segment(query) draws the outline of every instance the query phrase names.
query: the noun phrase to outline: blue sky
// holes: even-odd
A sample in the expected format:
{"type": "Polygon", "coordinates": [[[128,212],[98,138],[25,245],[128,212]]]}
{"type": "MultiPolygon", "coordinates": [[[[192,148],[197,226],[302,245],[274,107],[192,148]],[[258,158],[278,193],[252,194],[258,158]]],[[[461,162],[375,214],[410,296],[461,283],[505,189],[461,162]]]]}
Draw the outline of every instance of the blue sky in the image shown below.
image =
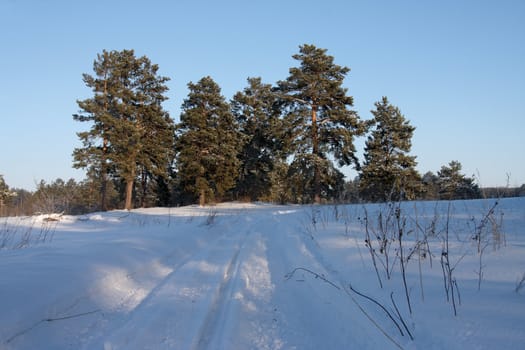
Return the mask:
{"type": "MultiPolygon", "coordinates": [[[[452,160],[461,161],[465,175],[478,177],[482,186],[506,185],[508,173],[511,186],[519,186],[525,182],[525,1],[496,0],[492,1],[424,1],[274,0],[256,1],[155,0],[141,1],[90,0],[0,0],[0,172],[10,187],[34,189],[37,181],[72,178],[83,179],[85,172],[71,168],[73,148],[81,146],[75,133],[88,128],[87,124],[73,121],[72,115],[79,110],[75,100],[91,97],[91,92],[82,82],[82,73],[91,74],[94,58],[103,50],[135,49],[136,55],[145,55],[160,66],[159,74],[170,77],[168,99],[164,106],[177,122],[181,104],[187,93],[187,83],[209,75],[220,85],[227,100],[246,86],[246,77],[259,76],[268,84],[287,78],[289,68],[298,65],[291,57],[305,43],[328,49],[336,63],[350,68],[345,84],[354,99],[355,108],[363,119],[370,119],[374,103],[384,96],[397,106],[416,129],[413,139],[412,155],[417,155],[419,172],[436,171],[452,160]]],[[[361,153],[365,139],[355,142],[361,153]]],[[[344,169],[350,178],[356,175],[353,170],[344,169]]]]}

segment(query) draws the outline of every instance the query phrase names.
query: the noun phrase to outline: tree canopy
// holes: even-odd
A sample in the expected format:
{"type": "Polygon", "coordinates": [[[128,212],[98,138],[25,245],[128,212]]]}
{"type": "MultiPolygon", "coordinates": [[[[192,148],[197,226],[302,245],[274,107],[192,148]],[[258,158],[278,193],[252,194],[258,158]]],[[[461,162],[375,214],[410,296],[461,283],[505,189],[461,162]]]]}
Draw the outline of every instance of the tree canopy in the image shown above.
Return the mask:
{"type": "Polygon", "coordinates": [[[282,136],[282,121],[279,117],[280,112],[276,106],[277,100],[270,84],[263,84],[261,78],[248,78],[248,85],[243,91],[236,93],[231,102],[232,111],[239,129],[240,141],[239,155],[240,167],[239,176],[235,190],[238,196],[255,200],[267,198],[270,194],[273,183],[271,176],[275,168],[275,164],[284,158],[282,136]]]}
{"type": "MultiPolygon", "coordinates": [[[[163,108],[169,78],[158,75],[158,67],[145,56],[137,58],[133,50],[107,51],[98,54],[93,64],[94,75],[83,74],[84,83],[92,90],[93,97],[78,101],[80,111],[73,115],[74,120],[91,123],[89,130],[77,133],[82,145],[73,151],[74,167],[87,169],[87,180],[76,185],[90,202],[99,201],[99,206],[83,203],[82,208],[109,209],[123,204],[128,210],[134,205],[143,206],[185,204],[197,202],[201,204],[233,199],[270,201],[284,203],[318,203],[322,201],[359,200],[371,201],[472,198],[479,196],[479,189],[473,180],[462,175],[460,162],[452,162],[435,174],[428,172],[422,177],[416,169],[416,156],[410,154],[415,129],[398,109],[384,97],[375,103],[371,120],[362,120],[353,108],[354,100],[345,85],[350,68],[336,64],[327,50],[305,43],[293,57],[297,64],[289,69],[288,76],[272,85],[266,83],[259,77],[247,79],[247,86],[227,101],[218,83],[209,76],[188,84],[188,93],[181,106],[180,121],[176,124],[163,108]],[[355,144],[356,137],[367,136],[362,163],[358,160],[355,144]],[[345,183],[344,166],[353,166],[360,176],[345,183]]],[[[54,184],[56,188],[68,187],[70,182],[54,184]]]]}
{"type": "Polygon", "coordinates": [[[459,161],[452,161],[447,165],[442,166],[438,174],[439,195],[441,199],[451,200],[454,199],[463,199],[480,198],[481,194],[480,190],[473,178],[470,178],[461,173],[462,166],[459,161]]]}
{"type": "Polygon", "coordinates": [[[81,111],[73,116],[74,120],[93,123],[89,131],[79,132],[78,136],[84,147],[76,148],[73,153],[75,167],[88,169],[89,174],[100,183],[101,199],[101,207],[105,210],[108,187],[108,176],[117,177],[125,183],[125,209],[132,208],[132,197],[135,180],[140,173],[151,175],[167,176],[167,172],[172,162],[174,142],[174,123],[162,106],[162,102],[168,98],[164,95],[168,89],[165,83],[170,79],[157,75],[158,67],[145,56],[136,58],[133,50],[105,51],[97,56],[93,66],[94,76],[83,74],[84,83],[92,90],[94,97],[77,102],[81,111]]]}
{"type": "Polygon", "coordinates": [[[281,98],[281,107],[284,114],[289,132],[291,151],[295,160],[291,165],[297,169],[291,171],[298,172],[302,171],[303,175],[313,177],[308,183],[312,185],[313,201],[320,202],[322,194],[323,173],[327,173],[332,161],[329,155],[341,166],[353,164],[357,166],[356,150],[353,142],[355,136],[363,135],[366,130],[366,124],[361,121],[355,111],[351,109],[353,105],[353,98],[347,94],[347,89],[343,87],[343,82],[350,69],[335,64],[333,56],[327,55],[327,50],[305,44],[300,47],[300,53],[291,56],[300,63],[299,67],[290,67],[288,79],[278,82],[276,90],[281,98]],[[312,172],[304,172],[305,167],[311,168],[312,172]]]}
{"type": "Polygon", "coordinates": [[[199,203],[202,205],[224,195],[229,190],[234,187],[237,179],[239,162],[237,157],[239,142],[239,136],[235,122],[229,106],[222,94],[219,86],[211,77],[207,76],[195,83],[188,83],[189,93],[182,106],[181,122],[177,126],[177,155],[176,162],[178,179],[182,190],[195,198],[199,198],[199,203]]]}
{"type": "Polygon", "coordinates": [[[364,162],[360,175],[360,191],[363,198],[372,201],[381,201],[405,199],[415,199],[420,186],[420,178],[415,169],[417,157],[409,155],[411,148],[411,139],[415,128],[409,124],[398,108],[388,102],[387,96],[383,98],[375,104],[375,109],[371,111],[374,117],[372,121],[373,129],[365,144],[364,162]]]}

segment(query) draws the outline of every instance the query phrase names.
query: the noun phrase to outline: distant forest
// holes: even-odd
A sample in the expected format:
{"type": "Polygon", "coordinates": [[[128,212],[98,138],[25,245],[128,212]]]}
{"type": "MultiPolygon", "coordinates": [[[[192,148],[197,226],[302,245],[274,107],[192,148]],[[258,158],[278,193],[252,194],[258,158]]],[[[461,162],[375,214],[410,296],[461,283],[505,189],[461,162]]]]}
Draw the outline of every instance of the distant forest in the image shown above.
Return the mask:
{"type": "Polygon", "coordinates": [[[163,106],[168,88],[166,84],[169,78],[158,75],[158,67],[145,56],[136,57],[133,50],[104,51],[95,58],[92,74],[83,74],[83,81],[92,92],[92,97],[78,101],[79,112],[73,115],[74,120],[89,124],[89,130],[77,133],[82,146],[73,150],[73,167],[86,170],[86,179],[80,182],[58,179],[50,183],[41,181],[34,192],[9,188],[0,174],[0,215],[22,215],[57,212],[73,214],[112,209],[159,206],[177,206],[197,203],[203,205],[226,201],[260,201],[276,203],[349,203],[412,200],[446,200],[525,195],[525,184],[518,188],[479,188],[474,178],[466,176],[459,161],[452,160],[436,173],[419,174],[416,169],[417,157],[411,153],[411,140],[415,129],[396,106],[385,97],[379,98],[371,111],[372,119],[362,119],[353,108],[353,98],[343,84],[350,69],[336,64],[326,50],[305,43],[293,57],[298,65],[290,68],[288,77],[273,84],[264,83],[260,77],[246,79],[248,84],[229,101],[221,94],[220,86],[209,76],[188,84],[189,92],[181,107],[180,123],[176,123],[163,106]],[[358,160],[354,142],[357,137],[366,137],[362,161],[358,160]],[[357,178],[346,180],[340,169],[344,166],[352,166],[358,173],[357,178]]]}

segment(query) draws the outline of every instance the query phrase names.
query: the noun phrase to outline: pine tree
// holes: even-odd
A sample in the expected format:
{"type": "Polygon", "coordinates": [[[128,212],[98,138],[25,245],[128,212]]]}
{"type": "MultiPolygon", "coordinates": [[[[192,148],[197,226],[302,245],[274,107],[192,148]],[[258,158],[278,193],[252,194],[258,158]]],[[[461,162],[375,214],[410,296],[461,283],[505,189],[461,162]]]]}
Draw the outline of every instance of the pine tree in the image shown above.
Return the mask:
{"type": "Polygon", "coordinates": [[[457,199],[473,199],[481,197],[481,192],[478,186],[475,182],[473,178],[469,178],[461,173],[462,166],[459,161],[452,161],[446,166],[442,166],[440,171],[438,171],[438,175],[439,193],[440,199],[450,200],[457,199]]]}
{"type": "Polygon", "coordinates": [[[375,127],[365,144],[364,162],[360,175],[360,191],[363,198],[372,201],[380,201],[410,199],[414,199],[419,191],[420,185],[420,180],[416,170],[416,157],[409,155],[411,147],[411,139],[415,128],[409,124],[398,108],[390,104],[384,96],[381,101],[375,103],[376,109],[371,111],[374,116],[373,123],[375,127]]]}
{"type": "Polygon", "coordinates": [[[220,86],[210,77],[205,77],[195,84],[190,82],[188,86],[190,91],[182,106],[181,122],[177,126],[177,154],[176,163],[180,186],[202,205],[224,195],[227,191],[234,187],[238,174],[239,162],[237,158],[239,142],[237,129],[229,105],[221,94],[220,86]]]}
{"type": "Polygon", "coordinates": [[[108,186],[108,174],[121,179],[125,182],[125,209],[131,209],[134,184],[141,171],[149,175],[166,176],[173,157],[174,124],[162,107],[161,103],[167,99],[164,94],[168,89],[165,84],[168,78],[157,75],[158,67],[145,56],[136,59],[133,50],[107,52],[97,55],[93,68],[95,76],[83,74],[85,84],[93,90],[94,97],[78,102],[81,112],[73,116],[75,120],[94,123],[89,131],[77,133],[84,146],[73,151],[74,166],[78,168],[88,168],[88,173],[100,181],[102,209],[106,209],[108,186]]]}
{"type": "Polygon", "coordinates": [[[3,216],[6,208],[9,202],[12,198],[16,197],[16,192],[11,191],[8,186],[5,182],[3,175],[0,174],[0,216],[3,216]]]}
{"type": "Polygon", "coordinates": [[[327,55],[325,49],[320,49],[312,45],[300,45],[300,52],[292,57],[300,62],[300,66],[291,68],[289,72],[289,77],[284,81],[279,81],[276,91],[280,94],[282,105],[289,127],[290,144],[296,160],[295,164],[303,168],[306,161],[311,169],[312,180],[308,182],[315,202],[319,203],[322,195],[326,197],[327,193],[322,193],[322,173],[328,173],[328,165],[332,163],[328,155],[337,161],[340,166],[358,164],[353,143],[354,136],[361,135],[365,132],[365,124],[359,120],[356,112],[350,109],[353,105],[353,98],[347,95],[347,89],[342,86],[349,69],[335,64],[332,56],[327,55]]]}
{"type": "Polygon", "coordinates": [[[282,144],[280,134],[282,130],[282,125],[276,106],[276,100],[271,85],[262,83],[260,78],[248,78],[249,86],[234,96],[231,103],[232,111],[239,128],[241,144],[239,155],[240,171],[235,191],[239,196],[253,200],[260,200],[269,196],[272,185],[271,173],[274,169],[275,162],[282,158],[282,144]]]}

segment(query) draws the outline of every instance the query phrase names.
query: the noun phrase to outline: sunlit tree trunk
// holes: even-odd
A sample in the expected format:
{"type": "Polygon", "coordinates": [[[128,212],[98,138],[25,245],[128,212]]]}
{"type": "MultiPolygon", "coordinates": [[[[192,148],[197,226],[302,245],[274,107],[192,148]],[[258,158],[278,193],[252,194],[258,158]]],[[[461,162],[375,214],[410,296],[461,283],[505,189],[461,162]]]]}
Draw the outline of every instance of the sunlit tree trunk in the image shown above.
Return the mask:
{"type": "Polygon", "coordinates": [[[319,204],[321,200],[321,196],[320,172],[319,163],[318,159],[319,155],[318,129],[317,124],[317,106],[313,104],[312,109],[312,150],[314,165],[314,203],[319,204]]]}

